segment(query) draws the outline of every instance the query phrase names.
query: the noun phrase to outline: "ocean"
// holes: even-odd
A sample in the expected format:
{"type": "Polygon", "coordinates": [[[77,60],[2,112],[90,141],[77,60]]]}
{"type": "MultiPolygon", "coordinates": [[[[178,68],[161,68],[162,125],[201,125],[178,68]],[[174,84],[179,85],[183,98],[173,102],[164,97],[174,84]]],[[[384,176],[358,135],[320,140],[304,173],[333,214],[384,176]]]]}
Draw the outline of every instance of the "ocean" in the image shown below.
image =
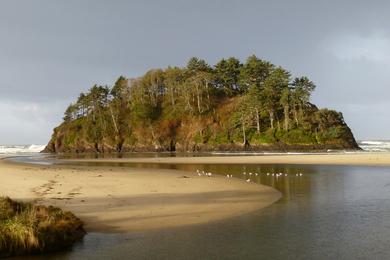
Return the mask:
{"type": "Polygon", "coordinates": [[[44,149],[45,147],[45,145],[37,145],[33,144],[25,145],[1,145],[0,143],[0,154],[10,154],[14,155],[23,154],[34,154],[38,153],[44,149]]]}
{"type": "Polygon", "coordinates": [[[390,140],[364,140],[362,141],[358,141],[358,145],[365,151],[374,152],[390,152],[390,140]]]}

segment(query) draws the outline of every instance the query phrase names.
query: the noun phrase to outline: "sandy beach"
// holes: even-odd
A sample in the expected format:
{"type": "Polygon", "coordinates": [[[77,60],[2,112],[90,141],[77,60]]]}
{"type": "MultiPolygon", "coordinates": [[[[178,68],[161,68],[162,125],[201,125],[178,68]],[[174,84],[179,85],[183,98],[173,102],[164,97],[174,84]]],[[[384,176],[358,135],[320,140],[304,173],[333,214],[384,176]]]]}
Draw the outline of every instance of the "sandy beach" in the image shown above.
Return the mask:
{"type": "Polygon", "coordinates": [[[34,200],[41,204],[57,206],[73,212],[85,222],[87,231],[114,232],[123,232],[148,230],[197,224],[221,220],[252,212],[268,206],[278,200],[282,194],[272,188],[236,179],[230,179],[221,176],[201,177],[194,173],[169,170],[132,169],[103,167],[39,166],[17,164],[0,160],[0,196],[8,196],[14,199],[27,200],[34,200]]]}
{"type": "MultiPolygon", "coordinates": [[[[245,182],[236,178],[230,179],[220,176],[204,177],[191,172],[159,169],[135,169],[103,166],[99,167],[69,166],[56,165],[52,166],[23,165],[0,160],[0,195],[23,200],[34,200],[43,204],[57,206],[71,211],[84,220],[89,231],[120,232],[146,230],[197,224],[220,220],[252,212],[268,206],[278,200],[281,194],[274,189],[266,186],[245,182]]],[[[96,159],[64,160],[67,161],[153,163],[200,164],[304,164],[390,166],[390,154],[385,154],[365,153],[367,154],[329,154],[258,156],[181,157],[153,158],[96,159]]]]}
{"type": "Polygon", "coordinates": [[[229,156],[195,157],[186,157],[138,158],[98,159],[80,159],[64,160],[66,161],[103,162],[117,162],[140,163],[189,164],[282,164],[331,165],[348,165],[371,166],[390,166],[390,153],[349,153],[347,154],[308,154],[292,155],[288,154],[284,155],[274,155],[254,156],[250,155],[246,156],[229,156]]]}

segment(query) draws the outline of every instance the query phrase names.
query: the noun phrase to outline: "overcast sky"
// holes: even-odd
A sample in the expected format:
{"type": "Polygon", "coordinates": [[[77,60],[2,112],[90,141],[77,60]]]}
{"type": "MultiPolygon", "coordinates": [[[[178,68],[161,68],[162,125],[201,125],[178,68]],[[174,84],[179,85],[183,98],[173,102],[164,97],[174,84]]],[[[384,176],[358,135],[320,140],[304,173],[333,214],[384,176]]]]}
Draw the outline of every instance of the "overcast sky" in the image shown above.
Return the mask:
{"type": "Polygon", "coordinates": [[[213,64],[223,57],[235,56],[243,60],[252,54],[282,66],[291,71],[293,75],[306,75],[318,85],[311,101],[318,105],[342,111],[347,122],[358,139],[390,139],[390,1],[298,1],[192,0],[136,1],[36,0],[32,1],[2,0],[0,4],[0,144],[43,144],[47,142],[54,127],[60,123],[66,106],[76,98],[81,91],[85,91],[94,84],[112,84],[119,75],[130,77],[141,76],[147,69],[172,65],[184,66],[190,57],[197,56],[213,64]]]}

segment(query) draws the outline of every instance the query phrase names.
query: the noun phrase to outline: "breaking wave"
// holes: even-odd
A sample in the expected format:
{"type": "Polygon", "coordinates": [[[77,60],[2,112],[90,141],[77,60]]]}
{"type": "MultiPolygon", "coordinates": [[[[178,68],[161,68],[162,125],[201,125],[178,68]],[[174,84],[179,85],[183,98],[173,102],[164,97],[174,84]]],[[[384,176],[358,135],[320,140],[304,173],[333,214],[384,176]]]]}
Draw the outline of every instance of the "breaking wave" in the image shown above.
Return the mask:
{"type": "Polygon", "coordinates": [[[37,145],[34,144],[30,145],[0,145],[0,154],[32,154],[41,152],[45,147],[45,145],[37,145]]]}
{"type": "Polygon", "coordinates": [[[376,140],[364,140],[366,141],[362,141],[358,142],[358,144],[364,151],[377,152],[390,152],[390,140],[380,140],[382,141],[376,140]]]}

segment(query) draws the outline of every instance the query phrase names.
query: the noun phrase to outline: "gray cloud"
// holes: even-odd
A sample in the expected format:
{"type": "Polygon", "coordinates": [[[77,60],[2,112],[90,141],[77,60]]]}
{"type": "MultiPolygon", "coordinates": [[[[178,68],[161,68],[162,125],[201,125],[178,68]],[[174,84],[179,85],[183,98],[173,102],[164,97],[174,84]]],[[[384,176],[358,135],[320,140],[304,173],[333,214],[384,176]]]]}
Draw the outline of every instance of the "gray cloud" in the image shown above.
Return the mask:
{"type": "Polygon", "coordinates": [[[60,122],[63,110],[78,94],[96,83],[111,84],[119,75],[132,76],[140,75],[150,68],[171,65],[184,65],[190,56],[199,56],[213,63],[222,57],[235,56],[244,59],[252,53],[287,68],[295,75],[307,75],[319,86],[312,100],[322,107],[330,107],[343,111],[346,119],[358,138],[389,138],[390,123],[388,119],[390,110],[387,68],[390,62],[390,31],[387,26],[390,22],[388,14],[390,3],[386,1],[290,1],[205,1],[131,1],[43,0],[29,1],[7,0],[0,3],[0,143],[44,143],[50,136],[51,129],[60,122]],[[21,109],[30,106],[31,110],[21,109]]]}

